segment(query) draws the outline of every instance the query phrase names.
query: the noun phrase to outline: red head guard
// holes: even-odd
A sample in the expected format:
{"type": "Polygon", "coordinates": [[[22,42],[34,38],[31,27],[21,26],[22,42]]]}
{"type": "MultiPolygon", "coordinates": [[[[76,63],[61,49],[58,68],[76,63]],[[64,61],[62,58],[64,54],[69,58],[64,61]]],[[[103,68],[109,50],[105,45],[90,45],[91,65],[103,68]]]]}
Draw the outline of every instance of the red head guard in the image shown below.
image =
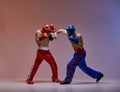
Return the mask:
{"type": "Polygon", "coordinates": [[[42,24],[42,32],[45,33],[43,32],[47,33],[51,31],[51,30],[48,24],[44,24],[43,26],[42,24]]]}
{"type": "Polygon", "coordinates": [[[43,34],[45,31],[47,33],[52,32],[56,32],[56,28],[55,28],[54,24],[49,24],[51,25],[45,24],[43,25],[42,26],[42,30],[43,34]]]}

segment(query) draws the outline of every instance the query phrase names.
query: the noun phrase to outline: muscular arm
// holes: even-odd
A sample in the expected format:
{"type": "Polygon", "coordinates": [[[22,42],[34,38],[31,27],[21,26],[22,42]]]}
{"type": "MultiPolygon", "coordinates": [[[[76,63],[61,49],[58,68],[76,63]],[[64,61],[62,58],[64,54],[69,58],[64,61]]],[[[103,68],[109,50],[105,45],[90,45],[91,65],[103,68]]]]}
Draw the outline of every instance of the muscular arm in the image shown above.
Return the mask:
{"type": "Polygon", "coordinates": [[[49,37],[53,38],[51,39],[56,39],[57,37],[57,33],[55,32],[51,32],[50,34],[49,32],[49,37]]]}
{"type": "MultiPolygon", "coordinates": [[[[76,32],[76,37],[78,41],[78,43],[77,44],[71,40],[72,44],[76,47],[83,47],[83,42],[82,35],[77,33],[76,32]]],[[[68,34],[66,30],[64,29],[60,29],[57,31],[57,35],[58,34],[62,33],[68,36],[68,34]]]]}
{"type": "Polygon", "coordinates": [[[40,45],[39,35],[40,36],[41,35],[40,30],[37,30],[35,33],[35,40],[38,45],[40,45]]]}
{"type": "Polygon", "coordinates": [[[83,47],[83,40],[82,35],[79,35],[78,41],[78,45],[83,47]]]}
{"type": "Polygon", "coordinates": [[[57,32],[57,34],[64,33],[62,34],[68,35],[66,30],[64,29],[59,29],[57,32]]]}

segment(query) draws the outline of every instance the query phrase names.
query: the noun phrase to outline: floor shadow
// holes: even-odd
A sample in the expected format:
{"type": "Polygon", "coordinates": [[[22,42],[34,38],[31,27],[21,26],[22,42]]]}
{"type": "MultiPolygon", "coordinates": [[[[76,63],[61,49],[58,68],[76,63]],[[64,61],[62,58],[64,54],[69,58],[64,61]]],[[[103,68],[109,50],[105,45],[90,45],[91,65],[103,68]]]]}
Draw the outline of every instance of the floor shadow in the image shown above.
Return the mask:
{"type": "Polygon", "coordinates": [[[75,83],[71,83],[71,85],[81,85],[94,84],[106,84],[108,82],[98,82],[100,83],[92,82],[77,82],[75,83]]]}
{"type": "Polygon", "coordinates": [[[53,81],[47,80],[37,80],[33,82],[37,83],[51,83],[53,81]]]}
{"type": "MultiPolygon", "coordinates": [[[[35,80],[32,82],[37,83],[52,83],[52,81],[48,80],[35,80]]],[[[24,83],[26,83],[26,80],[13,80],[13,82],[24,83]]]]}

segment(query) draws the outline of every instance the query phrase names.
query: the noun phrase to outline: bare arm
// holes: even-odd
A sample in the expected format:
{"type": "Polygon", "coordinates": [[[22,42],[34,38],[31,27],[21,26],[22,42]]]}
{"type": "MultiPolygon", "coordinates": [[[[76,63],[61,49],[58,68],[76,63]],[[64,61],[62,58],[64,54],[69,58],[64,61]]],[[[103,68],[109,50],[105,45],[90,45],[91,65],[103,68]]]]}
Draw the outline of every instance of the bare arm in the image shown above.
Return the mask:
{"type": "Polygon", "coordinates": [[[83,40],[82,35],[79,35],[78,41],[78,45],[81,47],[82,46],[83,48],[83,40]]]}
{"type": "Polygon", "coordinates": [[[35,40],[38,45],[40,45],[40,41],[39,38],[41,34],[40,30],[37,30],[35,33],[35,40]]]}
{"type": "Polygon", "coordinates": [[[62,33],[66,35],[68,35],[66,30],[64,29],[59,29],[57,32],[57,34],[62,33]]]}
{"type": "Polygon", "coordinates": [[[57,39],[57,32],[52,32],[48,35],[50,36],[54,39],[57,39]]]}

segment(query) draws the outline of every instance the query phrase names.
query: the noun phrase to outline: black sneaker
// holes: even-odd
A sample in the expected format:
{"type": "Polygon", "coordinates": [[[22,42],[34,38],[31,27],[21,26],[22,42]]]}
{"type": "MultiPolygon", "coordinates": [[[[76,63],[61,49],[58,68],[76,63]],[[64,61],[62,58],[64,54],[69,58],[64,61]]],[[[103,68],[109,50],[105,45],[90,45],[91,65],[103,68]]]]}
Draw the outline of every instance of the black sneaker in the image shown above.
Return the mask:
{"type": "Polygon", "coordinates": [[[67,81],[65,80],[60,83],[61,85],[66,84],[70,84],[70,81],[67,81]]]}
{"type": "Polygon", "coordinates": [[[96,83],[98,83],[104,75],[105,74],[101,74],[96,80],[96,83]]]}

